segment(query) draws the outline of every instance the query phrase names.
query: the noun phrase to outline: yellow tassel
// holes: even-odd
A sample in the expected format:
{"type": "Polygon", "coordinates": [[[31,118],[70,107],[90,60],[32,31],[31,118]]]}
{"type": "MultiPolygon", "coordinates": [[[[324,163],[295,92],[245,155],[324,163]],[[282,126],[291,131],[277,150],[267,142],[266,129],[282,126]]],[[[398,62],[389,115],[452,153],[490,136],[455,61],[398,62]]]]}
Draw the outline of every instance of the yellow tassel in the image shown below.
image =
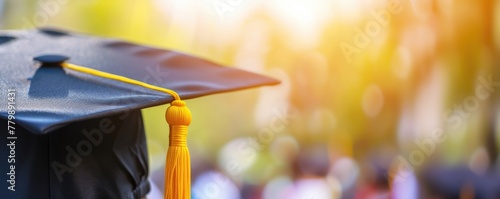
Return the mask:
{"type": "Polygon", "coordinates": [[[125,77],[85,67],[68,63],[63,63],[62,66],[63,67],[84,73],[89,74],[130,84],[140,86],[154,90],[167,93],[173,96],[174,100],[166,112],[166,119],[169,124],[170,132],[169,138],[170,138],[166,161],[165,176],[165,190],[164,199],[190,199],[191,185],[190,157],[186,142],[188,131],[188,126],[191,122],[192,116],[190,111],[175,91],[149,84],[125,77]]]}
{"type": "Polygon", "coordinates": [[[166,119],[169,124],[170,131],[169,138],[169,147],[166,158],[165,177],[165,192],[164,199],[190,199],[191,174],[190,165],[190,157],[186,142],[188,131],[188,126],[191,122],[192,116],[190,111],[186,106],[184,102],[180,100],[174,100],[166,112],[166,119]]]}

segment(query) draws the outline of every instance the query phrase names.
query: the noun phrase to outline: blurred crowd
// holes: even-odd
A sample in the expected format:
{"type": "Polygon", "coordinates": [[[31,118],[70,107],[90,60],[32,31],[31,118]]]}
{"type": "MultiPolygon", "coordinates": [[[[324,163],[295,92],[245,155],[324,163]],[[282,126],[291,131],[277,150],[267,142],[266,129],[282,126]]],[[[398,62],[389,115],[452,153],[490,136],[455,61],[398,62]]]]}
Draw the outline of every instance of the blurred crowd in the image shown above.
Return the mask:
{"type": "MultiPolygon", "coordinates": [[[[342,198],[370,199],[381,198],[500,198],[499,132],[500,42],[500,0],[465,1],[451,0],[270,0],[266,1],[228,0],[185,1],[163,0],[134,1],[130,0],[88,1],[46,0],[0,0],[0,27],[6,29],[52,26],[80,32],[125,39],[136,42],[190,53],[225,65],[272,76],[283,81],[279,86],[219,95],[190,101],[195,120],[188,143],[192,156],[193,178],[193,198],[244,199],[319,199],[342,198]]],[[[168,140],[163,120],[163,107],[144,110],[154,188],[150,198],[161,197],[165,156],[168,140]]]]}

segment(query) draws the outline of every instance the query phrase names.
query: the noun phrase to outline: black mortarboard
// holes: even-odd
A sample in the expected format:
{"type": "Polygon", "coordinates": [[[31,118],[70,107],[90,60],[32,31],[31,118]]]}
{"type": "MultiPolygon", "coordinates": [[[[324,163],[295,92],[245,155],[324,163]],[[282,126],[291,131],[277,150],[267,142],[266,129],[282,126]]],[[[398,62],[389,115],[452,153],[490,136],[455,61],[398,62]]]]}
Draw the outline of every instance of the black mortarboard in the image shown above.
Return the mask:
{"type": "MultiPolygon", "coordinates": [[[[211,62],[178,52],[142,46],[120,40],[92,37],[48,29],[22,31],[0,31],[0,43],[1,97],[4,101],[0,107],[0,126],[2,134],[2,158],[0,170],[3,176],[0,198],[143,198],[149,190],[148,178],[148,159],[142,118],[140,109],[169,103],[174,100],[173,96],[143,87],[84,73],[73,68],[81,66],[121,76],[174,91],[183,99],[193,98],[211,94],[265,85],[278,84],[276,80],[256,74],[218,65],[211,62]]],[[[181,120],[185,113],[176,109],[170,120],[181,120]]],[[[177,178],[176,173],[170,178],[177,178]]],[[[177,128],[171,124],[170,129],[177,128]]]]}

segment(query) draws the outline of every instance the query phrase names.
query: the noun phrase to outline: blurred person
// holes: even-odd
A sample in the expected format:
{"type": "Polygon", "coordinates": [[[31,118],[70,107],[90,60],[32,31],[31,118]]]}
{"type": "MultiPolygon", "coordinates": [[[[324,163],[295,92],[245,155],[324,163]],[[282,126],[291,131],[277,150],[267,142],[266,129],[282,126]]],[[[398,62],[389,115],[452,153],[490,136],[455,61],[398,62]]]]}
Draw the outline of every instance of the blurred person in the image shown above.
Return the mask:
{"type": "Polygon", "coordinates": [[[392,152],[388,153],[387,151],[384,152],[380,151],[375,153],[370,154],[367,159],[367,164],[365,165],[364,172],[365,173],[363,181],[359,182],[354,199],[390,199],[391,197],[389,186],[389,170],[391,162],[392,156],[392,152]]]}
{"type": "Polygon", "coordinates": [[[468,168],[462,165],[454,166],[444,166],[430,166],[422,172],[420,179],[422,186],[422,198],[436,198],[445,199],[462,198],[467,199],[471,198],[480,199],[495,199],[500,198],[500,173],[490,173],[486,175],[477,175],[468,168]]]}

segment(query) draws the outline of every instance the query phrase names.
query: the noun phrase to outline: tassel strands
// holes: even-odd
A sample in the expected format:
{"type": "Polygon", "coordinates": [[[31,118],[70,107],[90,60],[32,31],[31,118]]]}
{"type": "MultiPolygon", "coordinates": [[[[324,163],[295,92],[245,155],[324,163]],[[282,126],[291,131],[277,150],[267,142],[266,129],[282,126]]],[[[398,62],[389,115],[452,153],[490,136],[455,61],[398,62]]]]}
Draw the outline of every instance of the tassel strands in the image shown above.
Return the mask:
{"type": "Polygon", "coordinates": [[[164,199],[191,199],[190,192],[191,175],[190,166],[190,157],[186,142],[188,131],[188,126],[191,122],[192,116],[190,111],[186,106],[184,102],[180,100],[174,100],[171,105],[167,110],[165,116],[170,128],[169,141],[169,148],[167,153],[165,173],[165,192],[164,199]]]}

